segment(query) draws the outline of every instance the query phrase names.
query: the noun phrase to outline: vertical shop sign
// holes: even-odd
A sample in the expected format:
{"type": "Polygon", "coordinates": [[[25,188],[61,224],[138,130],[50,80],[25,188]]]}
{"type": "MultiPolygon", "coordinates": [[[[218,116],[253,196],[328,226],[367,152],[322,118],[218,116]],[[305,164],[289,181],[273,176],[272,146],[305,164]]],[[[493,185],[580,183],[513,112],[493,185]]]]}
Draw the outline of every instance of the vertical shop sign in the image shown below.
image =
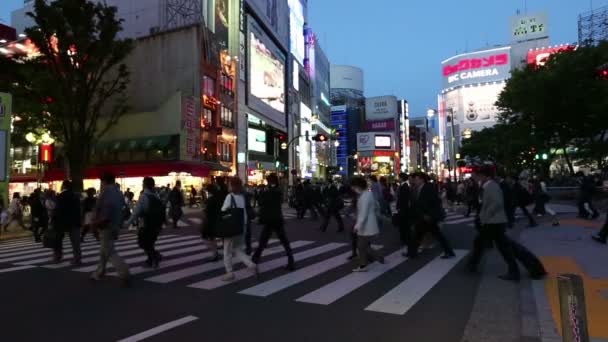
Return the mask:
{"type": "Polygon", "coordinates": [[[195,99],[190,96],[182,96],[181,117],[180,153],[180,159],[186,161],[192,161],[196,160],[197,155],[196,151],[199,144],[198,138],[200,138],[197,127],[198,119],[196,116],[196,106],[195,99]]]}

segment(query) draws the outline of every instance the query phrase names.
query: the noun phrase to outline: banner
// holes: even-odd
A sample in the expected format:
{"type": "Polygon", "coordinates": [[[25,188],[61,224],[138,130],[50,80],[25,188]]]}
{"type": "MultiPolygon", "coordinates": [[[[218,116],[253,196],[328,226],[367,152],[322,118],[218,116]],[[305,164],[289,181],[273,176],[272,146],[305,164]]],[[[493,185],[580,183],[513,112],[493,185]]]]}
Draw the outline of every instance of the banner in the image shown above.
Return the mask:
{"type": "Polygon", "coordinates": [[[369,120],[365,122],[365,130],[368,131],[388,131],[392,132],[395,131],[395,119],[387,119],[385,120],[373,120],[369,121],[369,120]]]}

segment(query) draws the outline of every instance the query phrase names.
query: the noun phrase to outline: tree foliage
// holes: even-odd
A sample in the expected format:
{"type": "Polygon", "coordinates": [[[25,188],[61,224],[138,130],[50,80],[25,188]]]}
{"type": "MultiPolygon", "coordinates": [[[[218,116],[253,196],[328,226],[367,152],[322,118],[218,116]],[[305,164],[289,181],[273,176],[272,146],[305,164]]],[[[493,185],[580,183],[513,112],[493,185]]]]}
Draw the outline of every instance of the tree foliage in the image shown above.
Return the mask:
{"type": "Polygon", "coordinates": [[[107,132],[128,109],[125,92],[129,79],[129,73],[123,61],[133,49],[133,40],[118,38],[122,20],[117,18],[117,9],[101,3],[95,3],[85,0],[58,0],[48,4],[43,0],[36,0],[33,13],[27,13],[35,22],[34,26],[26,29],[26,35],[39,52],[33,55],[2,58],[0,62],[3,70],[8,72],[0,81],[3,89],[13,94],[15,101],[15,111],[23,120],[20,128],[48,130],[55,139],[62,143],[69,168],[69,175],[77,184],[81,184],[84,168],[88,165],[91,148],[94,142],[107,132]],[[100,126],[100,117],[104,117],[104,125],[100,126]]]}
{"type": "MultiPolygon", "coordinates": [[[[608,42],[597,46],[583,46],[571,51],[565,51],[551,56],[544,66],[530,66],[513,72],[498,100],[497,105],[503,113],[500,118],[501,124],[482,133],[468,144],[469,151],[487,148],[470,145],[499,144],[502,139],[502,149],[491,151],[485,151],[506,164],[513,164],[504,159],[510,157],[504,153],[520,152],[524,149],[541,151],[550,155],[551,152],[571,150],[577,151],[575,155],[563,154],[569,167],[569,171],[573,173],[574,158],[580,162],[591,162],[600,169],[605,167],[608,154],[608,82],[600,73],[608,61],[608,42]]],[[[514,162],[520,162],[513,153],[514,162]]]]}

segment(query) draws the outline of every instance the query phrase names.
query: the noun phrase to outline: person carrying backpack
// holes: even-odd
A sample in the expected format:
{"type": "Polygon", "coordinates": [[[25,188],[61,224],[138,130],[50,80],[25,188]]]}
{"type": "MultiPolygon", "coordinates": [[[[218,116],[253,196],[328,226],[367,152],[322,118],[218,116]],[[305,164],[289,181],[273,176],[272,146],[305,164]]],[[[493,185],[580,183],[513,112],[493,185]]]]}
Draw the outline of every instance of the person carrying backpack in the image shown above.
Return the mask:
{"type": "Polygon", "coordinates": [[[164,208],[161,200],[155,191],[155,182],[153,178],[149,177],[145,177],[143,181],[143,186],[144,190],[138,201],[131,217],[126,223],[127,228],[140,217],[140,222],[143,222],[138,229],[138,244],[146,253],[148,258],[145,263],[151,267],[158,268],[161,260],[162,256],[154,247],[165,220],[164,208]]]}

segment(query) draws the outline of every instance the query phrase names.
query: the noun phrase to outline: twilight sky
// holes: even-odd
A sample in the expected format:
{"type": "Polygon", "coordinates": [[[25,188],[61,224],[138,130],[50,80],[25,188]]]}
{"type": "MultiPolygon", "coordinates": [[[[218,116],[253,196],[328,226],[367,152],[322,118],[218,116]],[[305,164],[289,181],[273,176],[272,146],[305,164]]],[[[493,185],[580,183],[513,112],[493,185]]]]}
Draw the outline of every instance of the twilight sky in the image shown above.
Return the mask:
{"type": "MultiPolygon", "coordinates": [[[[549,15],[549,27],[552,45],[577,42],[577,19],[579,14],[594,8],[608,5],[608,0],[510,0],[506,1],[470,0],[462,1],[440,0],[309,0],[309,23],[318,36],[332,64],[348,64],[360,67],[365,71],[365,96],[394,95],[408,100],[414,116],[424,115],[428,107],[437,107],[437,94],[441,85],[441,61],[456,54],[498,44],[506,44],[509,40],[509,19],[519,8],[523,13],[527,6],[528,13],[547,11],[549,15]]],[[[0,0],[0,22],[10,25],[10,12],[22,6],[24,0],[0,0]]]]}

